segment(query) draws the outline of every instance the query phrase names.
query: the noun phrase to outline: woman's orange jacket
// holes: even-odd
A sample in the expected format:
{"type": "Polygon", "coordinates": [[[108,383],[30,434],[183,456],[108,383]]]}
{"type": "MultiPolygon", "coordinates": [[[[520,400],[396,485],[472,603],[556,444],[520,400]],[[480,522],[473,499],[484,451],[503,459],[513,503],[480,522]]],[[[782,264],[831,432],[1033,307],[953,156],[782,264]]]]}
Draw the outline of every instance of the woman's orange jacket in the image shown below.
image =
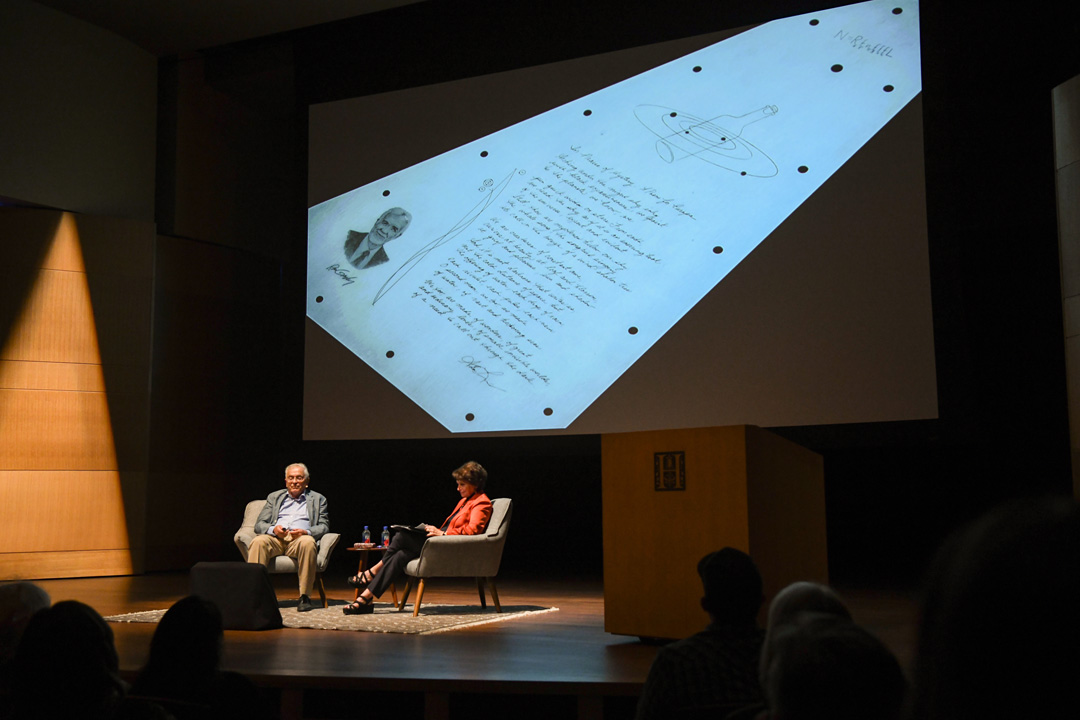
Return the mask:
{"type": "Polygon", "coordinates": [[[486,529],[492,513],[492,505],[485,493],[476,493],[470,497],[460,500],[451,516],[442,524],[447,526],[445,535],[474,535],[483,533],[486,529]]]}

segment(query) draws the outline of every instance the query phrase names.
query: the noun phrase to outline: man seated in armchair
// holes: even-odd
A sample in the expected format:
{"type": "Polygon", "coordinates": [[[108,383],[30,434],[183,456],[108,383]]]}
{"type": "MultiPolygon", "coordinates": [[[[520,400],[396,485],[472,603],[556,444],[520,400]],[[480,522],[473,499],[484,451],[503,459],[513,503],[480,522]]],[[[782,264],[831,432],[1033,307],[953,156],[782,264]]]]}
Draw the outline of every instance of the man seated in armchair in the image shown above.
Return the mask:
{"type": "Polygon", "coordinates": [[[248,562],[267,565],[275,556],[286,555],[295,560],[298,566],[299,588],[298,612],[307,612],[314,609],[310,597],[317,575],[317,542],[329,529],[327,502],[324,496],[309,489],[310,473],[303,463],[293,463],[286,468],[285,488],[270,493],[255,525],[256,536],[249,547],[248,562]]]}

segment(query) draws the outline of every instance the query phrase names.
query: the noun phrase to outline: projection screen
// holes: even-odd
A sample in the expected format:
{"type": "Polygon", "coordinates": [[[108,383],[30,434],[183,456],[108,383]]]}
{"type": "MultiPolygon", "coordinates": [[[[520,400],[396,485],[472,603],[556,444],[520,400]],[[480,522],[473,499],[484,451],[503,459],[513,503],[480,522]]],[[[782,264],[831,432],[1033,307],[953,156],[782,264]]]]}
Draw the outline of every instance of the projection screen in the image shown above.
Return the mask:
{"type": "Polygon", "coordinates": [[[918,9],[916,2],[868,2],[767,23],[756,28],[310,108],[310,191],[304,433],[307,439],[442,437],[454,433],[601,432],[746,423],[769,426],[935,418],[936,407],[922,159],[918,9]]]}

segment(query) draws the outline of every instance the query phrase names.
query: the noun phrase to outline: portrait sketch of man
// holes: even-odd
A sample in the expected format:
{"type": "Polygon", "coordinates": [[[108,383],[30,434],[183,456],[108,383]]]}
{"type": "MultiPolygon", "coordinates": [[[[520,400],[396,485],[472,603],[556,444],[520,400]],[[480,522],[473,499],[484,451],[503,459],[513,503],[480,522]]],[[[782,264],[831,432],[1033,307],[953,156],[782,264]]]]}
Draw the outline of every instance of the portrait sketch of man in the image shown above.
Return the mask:
{"type": "Polygon", "coordinates": [[[401,207],[394,207],[384,212],[376,221],[369,232],[365,233],[352,230],[348,232],[344,245],[345,254],[351,265],[361,270],[388,262],[389,258],[384,245],[404,233],[411,221],[412,215],[401,207]]]}

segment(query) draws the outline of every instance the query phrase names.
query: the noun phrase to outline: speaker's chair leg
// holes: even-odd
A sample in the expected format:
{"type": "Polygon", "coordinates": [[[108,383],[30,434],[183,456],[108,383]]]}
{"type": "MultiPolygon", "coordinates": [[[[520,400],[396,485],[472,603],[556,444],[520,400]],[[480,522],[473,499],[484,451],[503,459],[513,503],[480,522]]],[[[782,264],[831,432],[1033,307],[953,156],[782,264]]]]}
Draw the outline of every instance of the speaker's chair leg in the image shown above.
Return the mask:
{"type": "Polygon", "coordinates": [[[415,599],[413,614],[414,617],[418,616],[419,611],[421,604],[425,586],[425,582],[423,578],[421,578],[418,583],[416,601],[415,599]]]}

